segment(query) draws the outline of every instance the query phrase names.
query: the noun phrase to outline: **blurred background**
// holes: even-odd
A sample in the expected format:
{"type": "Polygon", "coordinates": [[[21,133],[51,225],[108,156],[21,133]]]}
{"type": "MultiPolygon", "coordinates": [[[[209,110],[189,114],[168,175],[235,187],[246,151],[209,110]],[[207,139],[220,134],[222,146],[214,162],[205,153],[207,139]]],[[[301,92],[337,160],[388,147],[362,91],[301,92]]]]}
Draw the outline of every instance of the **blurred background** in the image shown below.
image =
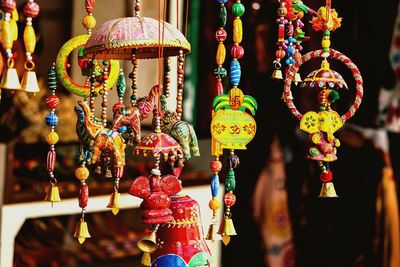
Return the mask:
{"type": "MultiPolygon", "coordinates": [[[[217,247],[222,254],[220,266],[229,267],[243,266],[276,267],[354,267],[400,267],[400,255],[398,203],[400,173],[400,84],[400,34],[399,1],[389,0],[378,2],[370,0],[333,1],[332,5],[343,19],[341,28],[331,34],[331,47],[344,53],[356,63],[363,76],[365,88],[363,103],[354,117],[336,133],[342,144],[338,151],[338,160],[332,164],[335,188],[339,198],[329,199],[318,198],[320,188],[319,173],[316,164],[306,159],[307,135],[298,129],[298,122],[290,113],[281,99],[284,83],[271,79],[275,55],[277,30],[276,17],[277,1],[267,0],[242,1],[247,10],[242,19],[244,28],[241,90],[256,98],[259,105],[255,118],[258,126],[256,138],[248,145],[248,150],[239,152],[241,164],[237,171],[237,203],[232,210],[237,234],[227,247],[217,247]]],[[[48,129],[43,121],[48,111],[44,101],[48,93],[46,86],[47,72],[62,45],[72,37],[85,32],[80,19],[85,15],[84,2],[79,0],[42,0],[40,16],[33,21],[38,40],[34,57],[41,90],[34,98],[28,98],[21,94],[8,95],[3,91],[0,107],[0,180],[2,257],[12,257],[13,267],[66,266],[140,266],[139,253],[135,245],[144,227],[138,223],[138,207],[122,211],[117,220],[108,212],[98,211],[88,214],[88,219],[93,226],[93,238],[80,247],[71,238],[79,212],[77,208],[68,215],[53,216],[39,208],[34,216],[18,214],[35,207],[44,197],[43,189],[49,184],[45,166],[48,145],[42,140],[48,129]]],[[[186,57],[184,118],[192,123],[200,140],[201,157],[187,162],[182,179],[185,187],[201,186],[206,189],[197,201],[207,203],[210,198],[208,186],[210,181],[209,161],[211,110],[215,84],[214,70],[217,45],[214,35],[218,25],[217,3],[213,1],[189,0],[189,13],[184,14],[186,2],[178,0],[178,13],[176,0],[168,2],[168,20],[181,25],[188,16],[188,37],[193,51],[186,57]]],[[[77,99],[59,86],[57,93],[61,101],[58,110],[60,123],[57,127],[61,142],[57,147],[57,172],[63,199],[76,197],[79,184],[73,176],[78,145],[75,129],[76,117],[73,111],[77,99]]],[[[97,0],[94,14],[98,25],[107,20],[132,15],[132,0],[97,0]]],[[[139,62],[139,97],[158,81],[154,71],[155,61],[139,62]]],[[[121,185],[121,191],[127,190],[134,177],[150,172],[151,163],[130,158],[128,162],[127,178],[121,185]]],[[[339,112],[343,111],[354,96],[354,83],[350,72],[339,63],[332,63],[331,67],[341,73],[349,85],[349,91],[343,93],[339,112]]],[[[112,189],[112,184],[100,176],[90,180],[91,195],[101,197],[112,189]]],[[[294,89],[296,103],[302,113],[311,109],[310,100],[316,96],[304,89],[294,89]]],[[[312,31],[307,17],[302,21],[306,24],[305,31],[312,39],[303,44],[304,52],[320,48],[321,33],[312,31]]],[[[14,44],[18,73],[22,76],[24,53],[23,41],[19,40],[14,44]]],[[[144,0],[142,15],[157,18],[157,0],[144,0]]],[[[318,61],[310,61],[301,70],[302,78],[319,65],[318,61]]],[[[231,47],[232,18],[229,17],[226,29],[228,33],[227,47],[231,47]]],[[[313,0],[305,3],[316,10],[326,2],[313,0]]],[[[72,65],[72,77],[79,77],[79,67],[72,65]]],[[[203,227],[209,226],[208,215],[203,214],[203,227]]],[[[24,23],[22,19],[18,24],[21,37],[24,23]]],[[[25,1],[16,1],[20,11],[25,1]]],[[[123,68],[129,71],[131,67],[128,62],[123,68]]],[[[226,80],[225,92],[230,89],[226,80]]],[[[228,11],[232,4],[230,0],[227,4],[228,11]]]]}

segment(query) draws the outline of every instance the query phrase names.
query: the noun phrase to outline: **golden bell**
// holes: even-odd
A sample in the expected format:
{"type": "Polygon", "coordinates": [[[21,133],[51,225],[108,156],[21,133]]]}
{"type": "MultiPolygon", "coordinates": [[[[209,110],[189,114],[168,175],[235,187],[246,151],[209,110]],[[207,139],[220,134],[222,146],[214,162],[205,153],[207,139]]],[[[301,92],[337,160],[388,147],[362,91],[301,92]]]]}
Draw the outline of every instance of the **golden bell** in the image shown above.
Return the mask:
{"type": "Polygon", "coordinates": [[[213,224],[210,224],[207,235],[206,236],[206,240],[217,241],[221,240],[222,239],[221,234],[220,236],[217,232],[217,227],[216,229],[217,225],[215,223],[211,223],[213,224]]]}
{"type": "Polygon", "coordinates": [[[142,239],[137,242],[137,247],[142,251],[146,253],[150,253],[154,252],[157,248],[156,241],[156,231],[153,231],[146,233],[142,239]]]}
{"type": "Polygon", "coordinates": [[[54,184],[52,184],[48,189],[45,199],[45,201],[52,202],[60,202],[61,200],[59,192],[59,187],[54,184]]]}
{"type": "Polygon", "coordinates": [[[84,239],[89,238],[91,237],[89,232],[88,229],[87,223],[85,222],[83,218],[81,218],[77,225],[75,230],[74,237],[78,238],[79,243],[81,244],[86,240],[84,239]]]}
{"type": "Polygon", "coordinates": [[[120,198],[121,194],[116,190],[110,195],[110,198],[109,202],[107,206],[107,208],[111,208],[114,215],[117,215],[119,211],[120,202],[120,198]]]}
{"type": "Polygon", "coordinates": [[[3,73],[2,79],[0,84],[0,88],[10,90],[19,90],[21,89],[21,85],[19,80],[17,71],[15,68],[11,67],[9,68],[5,69],[7,70],[3,73]]]}
{"type": "Polygon", "coordinates": [[[296,86],[299,82],[303,82],[302,81],[300,74],[297,72],[294,77],[294,78],[293,82],[295,83],[296,86]]]}
{"type": "Polygon", "coordinates": [[[22,79],[21,84],[22,90],[23,90],[27,93],[31,93],[34,95],[40,91],[36,75],[37,74],[33,71],[25,71],[22,79]]]}
{"type": "Polygon", "coordinates": [[[282,71],[279,69],[275,69],[272,74],[271,77],[271,78],[276,79],[283,79],[282,71]]]}
{"type": "Polygon", "coordinates": [[[225,245],[229,245],[228,244],[230,241],[230,236],[232,236],[237,235],[233,222],[231,218],[224,218],[221,222],[218,232],[218,234],[222,236],[222,240],[225,245]]]}
{"type": "Polygon", "coordinates": [[[322,198],[333,198],[338,197],[335,190],[334,186],[332,182],[327,182],[329,183],[322,183],[322,185],[319,197],[322,198]]]}

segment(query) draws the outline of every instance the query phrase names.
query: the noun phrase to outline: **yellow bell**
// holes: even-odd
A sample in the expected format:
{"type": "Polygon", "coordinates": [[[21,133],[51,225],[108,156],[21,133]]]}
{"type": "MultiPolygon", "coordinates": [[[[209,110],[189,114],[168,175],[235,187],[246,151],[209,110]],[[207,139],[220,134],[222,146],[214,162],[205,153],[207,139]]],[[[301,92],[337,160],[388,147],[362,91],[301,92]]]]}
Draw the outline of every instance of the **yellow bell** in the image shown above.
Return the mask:
{"type": "Polygon", "coordinates": [[[221,234],[220,236],[217,232],[217,227],[216,229],[217,225],[215,223],[211,223],[213,224],[210,224],[207,235],[206,236],[206,240],[217,241],[221,240],[222,239],[221,234]]]}
{"type": "Polygon", "coordinates": [[[84,239],[89,238],[91,237],[89,232],[88,229],[87,223],[84,220],[84,218],[81,218],[77,225],[75,230],[74,237],[78,238],[79,243],[81,244],[86,240],[84,239]]]}
{"type": "Polygon", "coordinates": [[[294,78],[293,82],[295,83],[296,86],[299,82],[303,82],[302,81],[300,74],[297,72],[294,77],[294,78]]]}
{"type": "Polygon", "coordinates": [[[54,184],[52,184],[49,188],[46,195],[45,200],[45,201],[52,202],[60,202],[61,200],[59,192],[59,187],[54,184]]]}
{"type": "Polygon", "coordinates": [[[224,244],[224,245],[228,245],[228,244],[230,241],[230,236],[232,236],[237,235],[233,222],[231,218],[224,218],[221,222],[218,232],[218,234],[222,236],[222,240],[224,244]]]}
{"type": "Polygon", "coordinates": [[[137,246],[140,250],[146,253],[150,253],[154,252],[157,248],[156,241],[156,231],[153,231],[146,233],[141,240],[138,241],[137,246]]]}
{"type": "Polygon", "coordinates": [[[10,67],[6,69],[6,70],[3,74],[2,79],[0,84],[0,88],[10,90],[19,90],[21,89],[21,85],[19,79],[17,71],[14,67],[10,67]]]}
{"type": "Polygon", "coordinates": [[[107,206],[107,208],[111,208],[114,215],[117,215],[119,211],[120,202],[120,198],[121,194],[116,190],[111,194],[110,198],[109,203],[107,206]]]}
{"type": "Polygon", "coordinates": [[[34,95],[40,91],[36,75],[37,74],[33,71],[25,71],[22,79],[21,84],[22,90],[26,92],[27,93],[31,93],[34,95]]]}
{"type": "Polygon", "coordinates": [[[332,182],[327,182],[329,183],[322,183],[322,185],[319,197],[322,198],[334,198],[339,196],[336,193],[334,186],[332,182]]]}
{"type": "Polygon", "coordinates": [[[282,71],[279,69],[275,69],[272,74],[271,78],[275,79],[279,79],[279,80],[283,79],[282,71]]]}

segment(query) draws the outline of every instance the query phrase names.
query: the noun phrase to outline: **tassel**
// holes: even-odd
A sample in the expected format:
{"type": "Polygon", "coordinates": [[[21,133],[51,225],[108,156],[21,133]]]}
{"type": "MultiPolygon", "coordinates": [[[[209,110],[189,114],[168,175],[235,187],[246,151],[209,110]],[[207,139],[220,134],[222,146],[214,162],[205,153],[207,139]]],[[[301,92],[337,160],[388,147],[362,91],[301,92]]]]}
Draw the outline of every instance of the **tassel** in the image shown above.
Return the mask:
{"type": "Polygon", "coordinates": [[[151,257],[150,253],[146,252],[144,252],[141,260],[141,264],[144,266],[151,266],[151,257]]]}

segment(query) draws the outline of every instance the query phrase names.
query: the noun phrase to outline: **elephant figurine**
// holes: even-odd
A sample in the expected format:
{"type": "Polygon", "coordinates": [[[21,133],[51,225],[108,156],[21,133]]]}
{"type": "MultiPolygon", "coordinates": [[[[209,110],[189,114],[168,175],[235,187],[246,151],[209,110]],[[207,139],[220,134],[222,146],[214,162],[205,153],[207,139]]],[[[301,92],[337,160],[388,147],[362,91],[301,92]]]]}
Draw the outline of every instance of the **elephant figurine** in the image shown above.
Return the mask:
{"type": "Polygon", "coordinates": [[[89,107],[85,102],[78,101],[78,105],[75,109],[78,115],[78,121],[77,130],[81,140],[89,140],[88,142],[93,144],[93,152],[91,156],[91,163],[94,164],[100,160],[102,151],[105,150],[109,150],[113,156],[115,167],[119,168],[123,168],[125,164],[125,143],[120,133],[104,127],[102,123],[97,121],[96,120],[89,107]],[[81,124],[82,120],[79,119],[83,119],[83,124],[81,124]]]}
{"type": "Polygon", "coordinates": [[[113,106],[113,111],[114,113],[112,126],[112,130],[116,131],[120,131],[121,127],[125,126],[129,127],[131,131],[129,140],[133,139],[139,143],[141,139],[141,121],[147,118],[153,110],[155,102],[155,99],[158,94],[160,89],[158,85],[155,85],[150,91],[149,96],[143,97],[138,99],[135,105],[131,107],[125,107],[122,103],[118,103],[113,106]]]}
{"type": "Polygon", "coordinates": [[[194,157],[200,156],[197,137],[192,125],[184,121],[178,120],[176,112],[168,111],[164,111],[162,119],[162,131],[167,134],[173,137],[181,146],[183,150],[184,154],[184,158],[187,160],[191,158],[191,151],[194,157]]]}
{"type": "Polygon", "coordinates": [[[308,133],[309,133],[309,138],[310,146],[307,157],[312,160],[320,161],[329,162],[335,161],[337,158],[336,153],[337,149],[340,145],[339,139],[335,138],[333,134],[339,129],[343,126],[343,122],[341,118],[338,113],[332,110],[327,111],[321,111],[317,113],[312,111],[307,113],[301,118],[300,125],[300,129],[308,133]]]}

